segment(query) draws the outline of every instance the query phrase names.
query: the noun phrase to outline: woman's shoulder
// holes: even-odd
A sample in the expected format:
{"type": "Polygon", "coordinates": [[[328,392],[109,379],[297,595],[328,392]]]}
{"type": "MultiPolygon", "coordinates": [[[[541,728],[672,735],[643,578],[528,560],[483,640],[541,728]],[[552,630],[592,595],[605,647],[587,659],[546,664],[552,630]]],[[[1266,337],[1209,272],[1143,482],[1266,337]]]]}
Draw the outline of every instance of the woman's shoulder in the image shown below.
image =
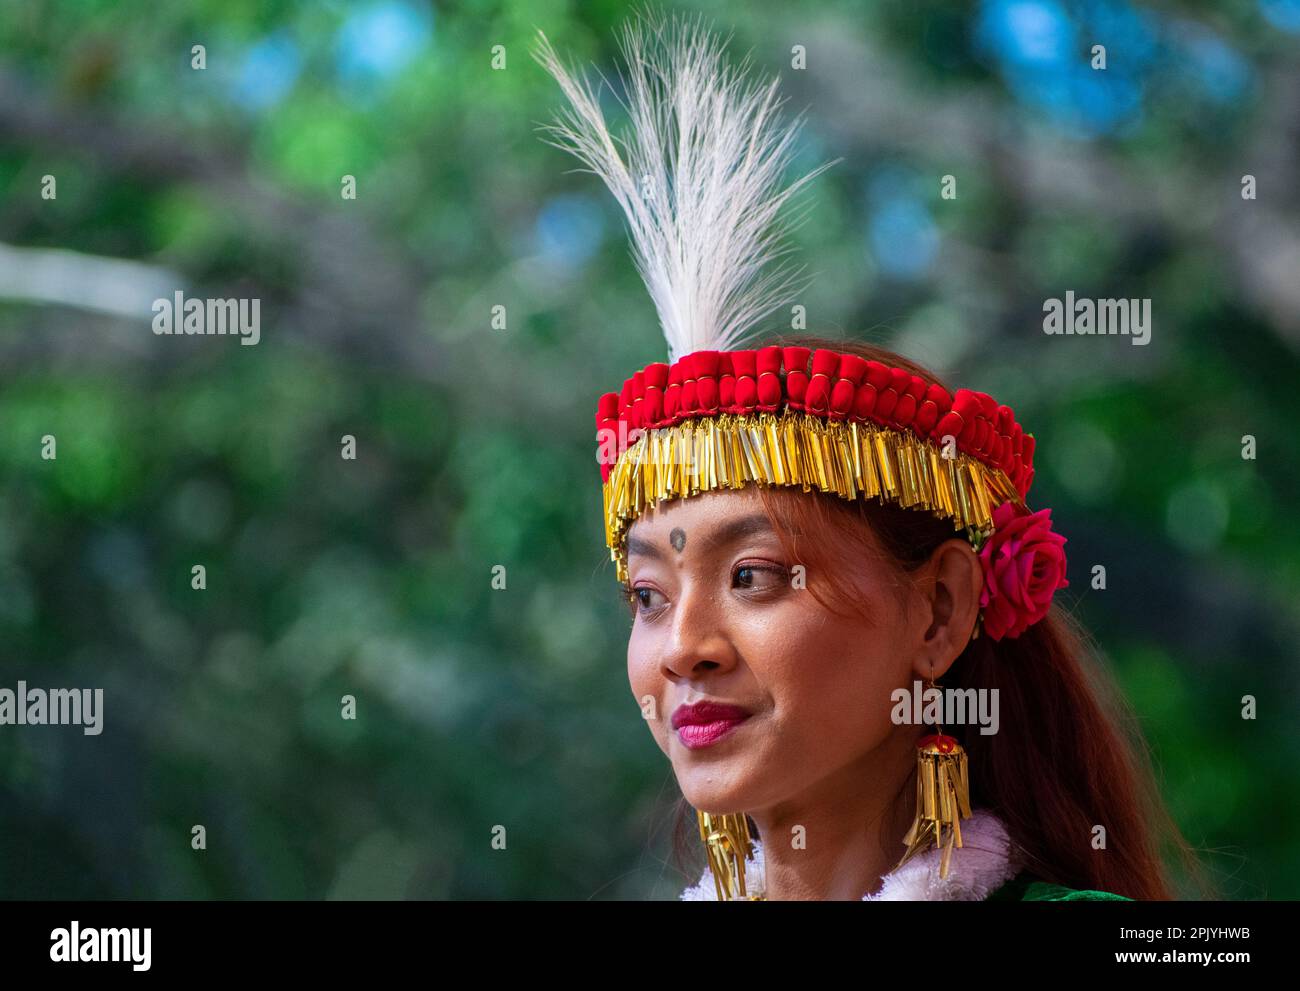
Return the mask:
{"type": "Polygon", "coordinates": [[[1111,892],[1089,889],[1077,889],[1045,881],[1028,872],[1021,872],[988,897],[987,901],[1131,901],[1128,897],[1111,892]]]}

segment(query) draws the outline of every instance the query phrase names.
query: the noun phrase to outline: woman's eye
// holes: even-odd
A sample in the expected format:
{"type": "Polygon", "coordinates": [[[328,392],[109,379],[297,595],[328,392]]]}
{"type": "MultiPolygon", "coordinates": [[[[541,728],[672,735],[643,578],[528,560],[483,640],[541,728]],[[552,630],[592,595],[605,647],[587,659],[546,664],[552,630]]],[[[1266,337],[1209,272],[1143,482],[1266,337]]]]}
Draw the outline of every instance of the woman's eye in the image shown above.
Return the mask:
{"type": "Polygon", "coordinates": [[[630,595],[632,603],[642,611],[648,611],[656,606],[655,597],[661,594],[653,588],[643,586],[639,586],[632,589],[630,595]]]}
{"type": "MultiPolygon", "coordinates": [[[[783,586],[788,577],[788,572],[784,569],[773,566],[745,565],[733,570],[733,586],[747,591],[762,592],[769,591],[783,586]]],[[[638,586],[632,587],[625,585],[624,592],[631,607],[634,611],[644,614],[652,613],[666,605],[667,601],[663,593],[657,589],[649,586],[638,586]]]]}
{"type": "Polygon", "coordinates": [[[773,567],[763,567],[751,565],[738,567],[735,572],[734,579],[737,586],[746,589],[771,589],[784,583],[785,573],[780,569],[773,567]]]}

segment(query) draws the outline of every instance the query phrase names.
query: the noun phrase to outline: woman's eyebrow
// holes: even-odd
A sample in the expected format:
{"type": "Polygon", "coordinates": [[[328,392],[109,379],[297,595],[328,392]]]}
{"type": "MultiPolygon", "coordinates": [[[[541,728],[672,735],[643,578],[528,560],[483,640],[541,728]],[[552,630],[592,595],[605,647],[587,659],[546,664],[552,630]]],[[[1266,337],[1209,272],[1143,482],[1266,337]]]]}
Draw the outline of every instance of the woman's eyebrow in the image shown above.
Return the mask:
{"type": "MultiPolygon", "coordinates": [[[[711,531],[699,540],[704,549],[712,549],[738,540],[745,537],[774,533],[770,519],[763,514],[755,514],[731,520],[711,531]]],[[[628,557],[638,554],[656,560],[663,560],[665,556],[662,550],[648,541],[636,537],[628,536],[626,545],[628,557]]]]}
{"type": "Polygon", "coordinates": [[[759,513],[731,520],[701,538],[701,543],[707,548],[713,548],[734,542],[742,538],[775,533],[767,516],[759,513]]]}
{"type": "Polygon", "coordinates": [[[651,543],[636,537],[628,536],[626,543],[626,549],[628,558],[639,555],[660,561],[664,560],[664,555],[660,549],[651,543]]]}

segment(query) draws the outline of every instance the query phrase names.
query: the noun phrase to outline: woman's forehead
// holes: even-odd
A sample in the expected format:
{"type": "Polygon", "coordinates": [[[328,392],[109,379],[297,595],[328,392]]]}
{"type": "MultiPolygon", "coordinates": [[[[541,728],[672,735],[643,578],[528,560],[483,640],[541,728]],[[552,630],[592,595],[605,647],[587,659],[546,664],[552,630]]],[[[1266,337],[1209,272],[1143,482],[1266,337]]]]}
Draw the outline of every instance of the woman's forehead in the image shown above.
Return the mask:
{"type": "Polygon", "coordinates": [[[675,527],[693,526],[706,529],[725,525],[741,517],[759,516],[768,519],[761,498],[747,487],[741,490],[715,491],[661,502],[641,515],[629,530],[629,537],[634,533],[643,538],[651,538],[662,533],[666,534],[675,527]]]}

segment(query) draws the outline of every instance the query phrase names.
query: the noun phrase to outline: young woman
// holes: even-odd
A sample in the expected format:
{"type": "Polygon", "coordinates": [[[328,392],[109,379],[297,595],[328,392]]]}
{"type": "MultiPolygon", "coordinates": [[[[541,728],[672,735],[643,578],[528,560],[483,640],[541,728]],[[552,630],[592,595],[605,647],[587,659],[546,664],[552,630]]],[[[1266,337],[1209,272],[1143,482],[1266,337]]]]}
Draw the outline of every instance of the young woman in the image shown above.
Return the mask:
{"type": "MultiPolygon", "coordinates": [[[[627,649],[630,684],[657,743],[670,760],[686,802],[701,810],[745,810],[750,835],[759,837],[745,875],[756,879],[766,898],[985,899],[1169,898],[1172,894],[1160,846],[1189,854],[1158,797],[1135,725],[1109,679],[1085,650],[1086,638],[1072,617],[1054,605],[1016,637],[971,636],[988,590],[980,556],[948,519],[879,501],[751,483],[738,490],[713,490],[648,508],[627,531],[627,594],[634,619],[627,649]],[[896,869],[916,806],[917,740],[933,730],[896,719],[898,690],[913,691],[918,681],[998,698],[996,733],[974,724],[943,727],[968,755],[970,820],[957,819],[964,843],[952,852],[947,878],[940,877],[938,848],[896,869]]],[[[932,373],[894,353],[868,345],[800,337],[783,343],[858,356],[946,388],[932,373]]],[[[718,887],[708,871],[682,898],[715,899],[718,887]]]]}
{"type": "Polygon", "coordinates": [[[737,346],[758,317],[798,298],[789,272],[762,272],[778,253],[780,206],[821,169],[782,189],[794,129],[775,124],[774,84],[752,85],[722,64],[720,44],[695,26],[652,21],[629,24],[623,36],[630,135],[616,141],[606,126],[598,94],[562,66],[543,35],[537,59],[559,82],[573,110],[548,131],[603,179],[626,212],[635,258],[658,309],[671,360],[648,364],[598,401],[597,422],[607,544],[633,614],[627,664],[632,692],[696,816],[709,863],[682,899],[1151,899],[1171,897],[1161,836],[1186,853],[1159,801],[1140,744],[1110,683],[1085,654],[1083,633],[1052,599],[1066,584],[1064,543],[1046,511],[1028,509],[1035,443],[1007,406],[969,388],[953,392],[925,368],[880,347],[804,336],[750,349],[737,346]]]}

